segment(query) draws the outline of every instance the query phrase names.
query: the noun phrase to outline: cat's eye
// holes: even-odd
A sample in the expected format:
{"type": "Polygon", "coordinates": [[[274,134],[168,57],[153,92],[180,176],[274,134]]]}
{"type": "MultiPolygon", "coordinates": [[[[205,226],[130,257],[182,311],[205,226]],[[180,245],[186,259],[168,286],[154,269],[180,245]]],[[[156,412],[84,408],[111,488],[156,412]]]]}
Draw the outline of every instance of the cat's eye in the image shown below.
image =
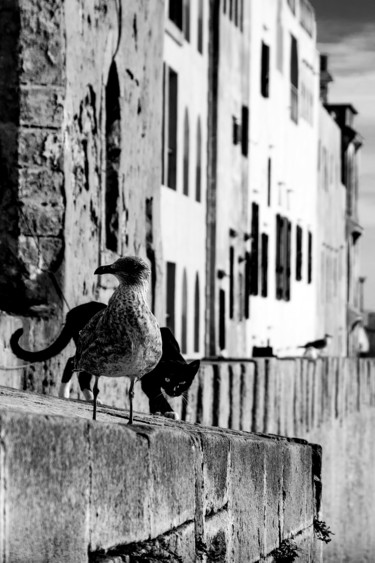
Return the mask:
{"type": "Polygon", "coordinates": [[[163,379],[166,381],[164,382],[169,383],[170,382],[170,378],[167,377],[163,379]]]}

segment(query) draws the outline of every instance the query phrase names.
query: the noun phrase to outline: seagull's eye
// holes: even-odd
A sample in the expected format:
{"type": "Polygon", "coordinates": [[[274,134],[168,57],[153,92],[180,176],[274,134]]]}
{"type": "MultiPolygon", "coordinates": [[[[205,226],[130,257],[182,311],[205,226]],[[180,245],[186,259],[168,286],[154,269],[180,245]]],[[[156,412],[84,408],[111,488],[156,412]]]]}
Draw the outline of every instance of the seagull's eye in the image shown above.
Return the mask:
{"type": "Polygon", "coordinates": [[[170,382],[170,378],[167,377],[164,379],[166,383],[169,383],[170,382]]]}

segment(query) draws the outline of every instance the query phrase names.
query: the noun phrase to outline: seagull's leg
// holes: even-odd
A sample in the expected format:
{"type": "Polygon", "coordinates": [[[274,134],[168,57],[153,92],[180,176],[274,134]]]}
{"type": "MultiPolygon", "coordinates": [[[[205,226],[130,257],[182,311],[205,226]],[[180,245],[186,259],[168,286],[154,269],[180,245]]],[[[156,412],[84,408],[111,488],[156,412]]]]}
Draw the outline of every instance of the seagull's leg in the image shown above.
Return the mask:
{"type": "Polygon", "coordinates": [[[128,424],[133,424],[133,408],[134,388],[135,380],[136,379],[132,378],[129,390],[129,415],[129,419],[128,424]]]}
{"type": "Polygon", "coordinates": [[[93,389],[93,398],[94,396],[93,403],[93,420],[96,420],[97,404],[97,397],[99,393],[98,383],[99,377],[100,376],[95,376],[95,381],[93,389]]]}

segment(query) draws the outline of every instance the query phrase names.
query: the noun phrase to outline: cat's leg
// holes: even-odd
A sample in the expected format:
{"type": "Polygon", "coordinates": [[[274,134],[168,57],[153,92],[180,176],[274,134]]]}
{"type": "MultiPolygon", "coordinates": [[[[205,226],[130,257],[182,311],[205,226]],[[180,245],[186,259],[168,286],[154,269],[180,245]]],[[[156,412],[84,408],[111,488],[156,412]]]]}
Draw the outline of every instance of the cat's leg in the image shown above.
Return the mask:
{"type": "Polygon", "coordinates": [[[58,395],[60,398],[64,398],[69,399],[70,395],[70,391],[71,379],[73,374],[74,364],[74,357],[70,357],[67,361],[63,373],[61,381],[58,395]]]}
{"type": "MultiPolygon", "coordinates": [[[[91,383],[92,375],[87,372],[83,371],[79,373],[78,378],[80,388],[82,393],[84,397],[87,402],[93,402],[94,400],[94,395],[92,391],[91,390],[91,383]]],[[[101,405],[101,403],[97,398],[96,401],[97,405],[101,405]]],[[[98,392],[99,394],[99,390],[98,388],[98,392]]]]}

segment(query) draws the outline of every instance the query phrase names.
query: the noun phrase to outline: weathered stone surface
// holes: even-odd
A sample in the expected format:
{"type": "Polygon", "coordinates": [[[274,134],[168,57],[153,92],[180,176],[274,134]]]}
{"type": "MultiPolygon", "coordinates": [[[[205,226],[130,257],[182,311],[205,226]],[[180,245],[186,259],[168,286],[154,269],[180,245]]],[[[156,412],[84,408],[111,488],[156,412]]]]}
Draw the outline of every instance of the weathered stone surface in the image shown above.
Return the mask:
{"type": "MultiPolygon", "coordinates": [[[[135,417],[136,425],[127,426],[127,417],[122,411],[102,406],[98,409],[98,421],[91,421],[92,405],[0,388],[0,509],[4,517],[0,525],[0,540],[4,563],[27,561],[112,563],[118,561],[222,561],[257,561],[268,554],[284,536],[281,485],[284,464],[288,462],[290,450],[305,451],[311,447],[283,440],[217,428],[207,428],[144,415],[135,417]]],[[[288,494],[294,494],[294,513],[301,518],[297,526],[302,538],[309,538],[310,527],[305,525],[307,501],[299,489],[289,488],[283,504],[288,503],[288,494]]],[[[302,453],[293,457],[294,482],[310,483],[311,507],[313,495],[311,466],[305,463],[302,453]]],[[[307,539],[307,549],[311,551],[311,540],[307,539]]],[[[312,513],[306,520],[312,521],[312,513]]]]}
{"type": "Polygon", "coordinates": [[[310,494],[311,484],[309,475],[312,473],[312,452],[310,446],[290,444],[287,449],[284,457],[283,470],[283,502],[284,518],[283,523],[285,535],[292,535],[312,524],[312,519],[314,512],[313,502],[310,494]],[[298,471],[298,467],[303,467],[304,471],[298,471]]]}
{"type": "Polygon", "coordinates": [[[82,562],[86,561],[88,540],[87,515],[89,492],[88,443],[85,434],[85,424],[80,421],[61,418],[52,418],[2,410],[0,415],[1,433],[1,506],[2,522],[0,533],[0,543],[3,547],[3,556],[5,562],[26,561],[38,562],[42,561],[71,563],[73,561],[82,562]]]}

